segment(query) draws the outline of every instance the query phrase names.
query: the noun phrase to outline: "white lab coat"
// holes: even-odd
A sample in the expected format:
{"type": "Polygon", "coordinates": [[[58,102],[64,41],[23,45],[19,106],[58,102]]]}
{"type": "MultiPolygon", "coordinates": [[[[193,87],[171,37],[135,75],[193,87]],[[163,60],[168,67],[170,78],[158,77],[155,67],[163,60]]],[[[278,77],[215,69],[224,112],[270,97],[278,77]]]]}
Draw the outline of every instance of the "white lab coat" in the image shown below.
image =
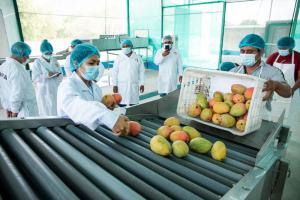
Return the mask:
{"type": "Polygon", "coordinates": [[[66,57],[65,62],[65,64],[64,69],[66,73],[67,78],[68,77],[72,75],[72,72],[70,66],[70,60],[71,54],[70,54],[66,57]]]}
{"type": "Polygon", "coordinates": [[[1,89],[0,93],[1,97],[1,101],[3,108],[14,113],[18,113],[18,117],[29,117],[38,116],[38,110],[37,105],[36,98],[33,85],[31,81],[29,72],[25,70],[25,66],[21,64],[17,61],[11,58],[6,58],[6,60],[0,67],[0,81],[1,89]]]}
{"type": "Polygon", "coordinates": [[[57,90],[59,85],[62,80],[62,75],[55,76],[53,77],[49,77],[49,72],[58,73],[60,73],[60,69],[58,61],[54,58],[52,57],[48,63],[43,57],[40,57],[35,60],[33,64],[32,73],[32,79],[33,81],[36,85],[36,94],[39,112],[40,117],[41,116],[56,116],[57,114],[57,90]]]}
{"type": "Polygon", "coordinates": [[[141,57],[134,52],[133,52],[130,57],[129,57],[123,53],[122,53],[118,56],[114,62],[112,73],[113,82],[113,86],[118,86],[118,92],[121,94],[122,98],[121,104],[129,105],[130,104],[138,104],[139,100],[139,87],[140,85],[144,85],[144,75],[145,71],[144,64],[141,57]]]}
{"type": "Polygon", "coordinates": [[[58,90],[57,107],[58,116],[65,117],[72,119],[75,123],[79,123],[83,124],[93,130],[95,130],[99,124],[103,124],[112,129],[114,126],[120,114],[117,114],[112,111],[107,109],[104,104],[101,103],[102,96],[102,92],[100,88],[96,83],[92,82],[91,89],[86,85],[76,73],[73,73],[71,76],[63,80],[59,86],[58,90]]]}
{"type": "Polygon", "coordinates": [[[163,57],[162,54],[164,50],[163,49],[159,49],[156,54],[154,59],[154,63],[159,66],[158,88],[158,93],[169,93],[177,89],[177,74],[182,77],[183,69],[181,56],[175,47],[173,47],[170,52],[166,57],[163,57]]]}

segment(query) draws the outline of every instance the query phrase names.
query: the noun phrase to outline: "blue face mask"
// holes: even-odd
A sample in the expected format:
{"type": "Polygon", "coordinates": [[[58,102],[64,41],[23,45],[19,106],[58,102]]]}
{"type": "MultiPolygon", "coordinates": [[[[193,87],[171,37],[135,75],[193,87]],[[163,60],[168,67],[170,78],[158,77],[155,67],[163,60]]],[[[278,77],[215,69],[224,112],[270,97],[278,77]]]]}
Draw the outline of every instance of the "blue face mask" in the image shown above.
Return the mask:
{"type": "Polygon", "coordinates": [[[251,67],[256,63],[256,59],[255,58],[256,54],[240,54],[241,64],[247,67],[251,67]]]}
{"type": "Polygon", "coordinates": [[[280,56],[288,56],[289,54],[289,49],[279,49],[278,52],[280,56]]]}
{"type": "Polygon", "coordinates": [[[96,80],[99,74],[99,67],[97,66],[87,66],[85,67],[85,71],[82,75],[85,80],[90,80],[88,81],[96,80]]]}

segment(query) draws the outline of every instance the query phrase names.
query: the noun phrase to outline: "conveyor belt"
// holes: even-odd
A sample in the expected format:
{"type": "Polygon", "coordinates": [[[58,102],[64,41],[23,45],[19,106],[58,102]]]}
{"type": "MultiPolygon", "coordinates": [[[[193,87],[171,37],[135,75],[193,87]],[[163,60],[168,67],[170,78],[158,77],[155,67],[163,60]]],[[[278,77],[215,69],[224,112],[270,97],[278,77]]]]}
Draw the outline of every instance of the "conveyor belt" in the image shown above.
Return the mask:
{"type": "MultiPolygon", "coordinates": [[[[223,162],[215,161],[208,155],[198,154],[191,152],[186,158],[180,159],[173,156],[165,157],[154,154],[149,148],[149,142],[152,136],[156,134],[156,130],[162,123],[162,119],[155,118],[139,121],[142,125],[142,133],[137,137],[115,137],[110,130],[99,126],[96,131],[92,131],[81,125],[77,127],[73,124],[54,127],[48,127],[42,125],[38,128],[5,129],[0,132],[0,172],[1,180],[0,199],[122,199],[205,199],[214,200],[219,199],[224,195],[253,168],[257,152],[223,139],[228,148],[228,158],[223,162]]],[[[214,142],[217,138],[202,132],[203,136],[214,142]]]]}

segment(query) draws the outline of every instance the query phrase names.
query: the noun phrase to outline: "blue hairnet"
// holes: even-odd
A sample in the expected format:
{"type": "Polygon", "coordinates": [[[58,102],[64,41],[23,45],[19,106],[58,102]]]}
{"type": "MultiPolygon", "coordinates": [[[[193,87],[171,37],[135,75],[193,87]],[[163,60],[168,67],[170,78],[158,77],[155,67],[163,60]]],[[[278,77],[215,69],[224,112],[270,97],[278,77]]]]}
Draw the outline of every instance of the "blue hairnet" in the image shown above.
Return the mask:
{"type": "Polygon", "coordinates": [[[13,56],[22,57],[29,57],[29,56],[31,53],[31,49],[29,45],[23,42],[17,42],[13,44],[11,48],[11,53],[13,56]]]}
{"type": "Polygon", "coordinates": [[[277,45],[279,49],[283,49],[285,48],[290,49],[294,49],[295,47],[295,40],[293,38],[289,37],[282,37],[282,38],[278,40],[277,45]]]}
{"type": "Polygon", "coordinates": [[[237,66],[232,62],[224,62],[222,63],[221,63],[220,67],[221,71],[229,71],[233,68],[237,66]]]}
{"type": "Polygon", "coordinates": [[[239,45],[239,49],[240,48],[247,46],[253,47],[259,49],[263,49],[265,47],[265,43],[263,39],[258,35],[254,34],[249,34],[245,36],[241,41],[239,45]]]}
{"type": "Polygon", "coordinates": [[[84,43],[82,41],[78,39],[73,39],[75,40],[71,41],[71,46],[74,47],[79,44],[80,44],[84,43]]]}
{"type": "Polygon", "coordinates": [[[71,65],[70,67],[72,72],[78,69],[83,62],[84,62],[90,57],[94,55],[96,55],[100,57],[99,51],[98,50],[95,46],[88,43],[82,43],[84,44],[80,44],[75,47],[71,54],[70,61],[71,65]]]}
{"type": "Polygon", "coordinates": [[[127,46],[133,47],[133,44],[130,40],[126,39],[127,40],[123,40],[121,43],[121,47],[124,45],[129,45],[127,46]]]}
{"type": "Polygon", "coordinates": [[[171,35],[167,35],[163,37],[162,42],[167,41],[171,41],[172,43],[172,36],[171,35]]]}
{"type": "Polygon", "coordinates": [[[53,46],[47,41],[49,40],[44,39],[46,40],[43,40],[40,46],[40,51],[43,53],[53,53],[53,46]]]}

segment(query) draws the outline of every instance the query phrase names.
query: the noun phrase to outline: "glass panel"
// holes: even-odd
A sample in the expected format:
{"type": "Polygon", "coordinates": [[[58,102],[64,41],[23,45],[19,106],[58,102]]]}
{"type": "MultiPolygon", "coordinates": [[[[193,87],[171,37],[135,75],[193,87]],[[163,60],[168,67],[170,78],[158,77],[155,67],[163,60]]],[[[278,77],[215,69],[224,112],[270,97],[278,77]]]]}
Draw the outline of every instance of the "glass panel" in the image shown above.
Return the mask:
{"type": "Polygon", "coordinates": [[[69,46],[71,40],[75,38],[84,39],[90,39],[97,38],[102,34],[127,34],[127,15],[126,0],[116,0],[112,1],[106,0],[78,0],[75,4],[73,0],[17,0],[19,11],[22,29],[25,41],[32,47],[32,55],[40,55],[39,47],[40,43],[43,39],[48,39],[53,44],[55,52],[61,51],[65,49],[69,46]]]}
{"type": "Polygon", "coordinates": [[[298,12],[298,16],[296,24],[295,32],[293,37],[294,37],[296,45],[295,50],[299,52],[300,50],[300,16],[298,12]]]}
{"type": "Polygon", "coordinates": [[[215,2],[218,0],[163,0],[163,6],[170,6],[179,5],[183,5],[199,3],[206,3],[215,2]]]}
{"type": "Polygon", "coordinates": [[[216,3],[210,4],[184,6],[165,8],[163,17],[164,23],[164,35],[169,34],[173,35],[177,38],[175,44],[182,56],[184,65],[202,67],[202,68],[217,69],[219,56],[222,21],[222,17],[223,3],[216,3]]]}

